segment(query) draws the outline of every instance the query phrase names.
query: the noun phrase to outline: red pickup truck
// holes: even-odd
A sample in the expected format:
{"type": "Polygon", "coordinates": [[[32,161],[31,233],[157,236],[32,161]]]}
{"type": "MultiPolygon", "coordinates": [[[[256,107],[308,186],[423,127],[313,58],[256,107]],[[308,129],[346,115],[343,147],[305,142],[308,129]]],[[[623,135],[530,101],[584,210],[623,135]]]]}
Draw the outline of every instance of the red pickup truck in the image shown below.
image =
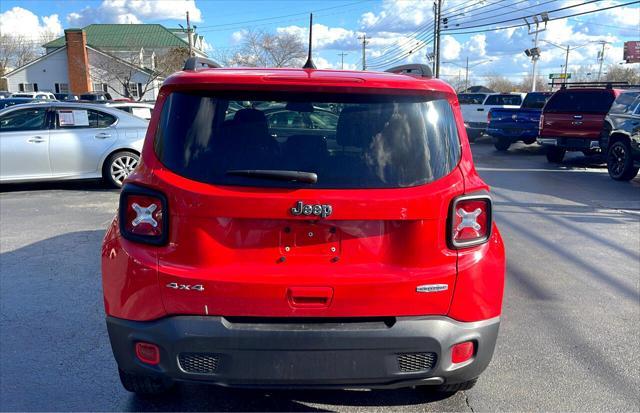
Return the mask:
{"type": "Polygon", "coordinates": [[[557,91],[549,100],[544,107],[540,122],[540,132],[537,140],[540,145],[548,146],[547,155],[548,162],[561,163],[567,151],[580,151],[587,155],[600,150],[599,141],[603,127],[604,119],[616,97],[620,94],[621,90],[608,87],[596,87],[574,88],[569,87],[557,91]]]}

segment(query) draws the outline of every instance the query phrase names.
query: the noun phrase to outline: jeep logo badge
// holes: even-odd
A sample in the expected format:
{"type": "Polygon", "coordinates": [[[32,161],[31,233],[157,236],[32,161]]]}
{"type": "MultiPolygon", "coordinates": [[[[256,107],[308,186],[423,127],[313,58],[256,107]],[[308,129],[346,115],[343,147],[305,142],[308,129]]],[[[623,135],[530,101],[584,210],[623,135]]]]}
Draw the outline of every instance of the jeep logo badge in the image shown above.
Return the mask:
{"type": "Polygon", "coordinates": [[[296,206],[290,209],[291,213],[295,216],[303,215],[308,216],[314,215],[322,218],[326,218],[332,214],[332,206],[327,204],[305,204],[301,201],[296,202],[296,206]]]}

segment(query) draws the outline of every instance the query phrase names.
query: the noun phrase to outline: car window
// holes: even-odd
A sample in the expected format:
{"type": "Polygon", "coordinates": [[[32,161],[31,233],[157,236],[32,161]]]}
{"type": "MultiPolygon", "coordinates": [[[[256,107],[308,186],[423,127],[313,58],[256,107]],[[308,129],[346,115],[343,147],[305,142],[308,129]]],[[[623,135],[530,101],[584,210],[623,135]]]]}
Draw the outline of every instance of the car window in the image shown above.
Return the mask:
{"type": "Polygon", "coordinates": [[[502,95],[490,95],[487,99],[484,104],[487,105],[514,105],[519,106],[522,102],[522,97],[519,95],[504,94],[502,95]]]}
{"type": "Polygon", "coordinates": [[[524,109],[542,109],[550,97],[552,93],[528,93],[525,98],[523,102],[521,107],[524,109]]]}
{"type": "Polygon", "coordinates": [[[589,113],[606,114],[609,110],[614,100],[614,96],[611,91],[604,90],[600,91],[560,91],[555,93],[546,104],[544,109],[545,113],[567,112],[572,113],[589,113]]]}
{"type": "Polygon", "coordinates": [[[27,108],[13,111],[5,114],[0,117],[0,131],[6,132],[11,131],[19,131],[38,130],[45,129],[46,108],[27,108]]]}
{"type": "Polygon", "coordinates": [[[450,173],[457,164],[460,156],[460,144],[453,112],[448,100],[421,95],[411,96],[271,92],[246,92],[173,92],[164,103],[154,143],[158,158],[167,168],[187,178],[209,184],[298,188],[303,187],[344,189],[353,188],[391,188],[417,186],[434,181],[450,173]],[[303,171],[316,173],[318,179],[316,184],[242,176],[239,172],[257,170],[303,171]],[[321,113],[316,120],[324,119],[323,128],[316,130],[304,122],[304,117],[321,113]],[[231,103],[249,101],[248,105],[229,116],[228,109],[231,103]],[[273,127],[286,127],[292,133],[282,138],[273,136],[273,127]],[[286,110],[269,113],[274,105],[267,102],[277,102],[279,106],[304,109],[300,111],[286,110]],[[333,119],[323,110],[315,109],[321,105],[337,108],[333,119]]]}
{"type": "Polygon", "coordinates": [[[338,116],[332,112],[320,111],[315,111],[309,115],[312,127],[315,129],[336,129],[338,120],[338,116]]]}
{"type": "Polygon", "coordinates": [[[283,111],[267,115],[270,127],[279,128],[307,128],[303,115],[299,112],[289,111],[283,111]]]}
{"type": "Polygon", "coordinates": [[[637,99],[640,93],[638,92],[626,92],[620,94],[612,104],[610,109],[610,113],[618,114],[622,114],[630,112],[633,112],[637,103],[637,99]]]}
{"type": "Polygon", "coordinates": [[[60,129],[87,128],[104,128],[109,126],[116,122],[117,118],[109,114],[100,111],[89,109],[61,108],[56,109],[56,126],[60,129]]]}
{"type": "Polygon", "coordinates": [[[484,94],[459,94],[458,97],[459,102],[461,105],[474,104],[482,104],[487,96],[484,94]]]}
{"type": "Polygon", "coordinates": [[[151,108],[145,107],[132,107],[131,109],[131,113],[135,116],[148,120],[152,119],[151,118],[152,112],[151,108]]]}

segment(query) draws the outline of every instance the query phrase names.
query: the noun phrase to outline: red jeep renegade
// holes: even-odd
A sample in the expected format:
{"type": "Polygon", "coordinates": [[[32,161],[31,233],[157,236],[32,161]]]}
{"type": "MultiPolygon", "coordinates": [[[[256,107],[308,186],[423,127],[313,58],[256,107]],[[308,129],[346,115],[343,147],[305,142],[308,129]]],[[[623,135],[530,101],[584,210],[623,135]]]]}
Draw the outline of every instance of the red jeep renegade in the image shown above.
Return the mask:
{"type": "Polygon", "coordinates": [[[105,235],[102,251],[103,288],[109,336],[124,388],[141,395],[165,392],[176,380],[244,387],[395,388],[420,385],[451,392],[470,388],[491,360],[498,333],[505,273],[505,257],[502,239],[494,223],[489,188],[476,173],[454,89],[440,80],[406,74],[302,69],[249,69],[202,67],[201,59],[191,58],[183,70],[164,81],[150,124],[140,164],[121,190],[119,212],[105,235]]]}

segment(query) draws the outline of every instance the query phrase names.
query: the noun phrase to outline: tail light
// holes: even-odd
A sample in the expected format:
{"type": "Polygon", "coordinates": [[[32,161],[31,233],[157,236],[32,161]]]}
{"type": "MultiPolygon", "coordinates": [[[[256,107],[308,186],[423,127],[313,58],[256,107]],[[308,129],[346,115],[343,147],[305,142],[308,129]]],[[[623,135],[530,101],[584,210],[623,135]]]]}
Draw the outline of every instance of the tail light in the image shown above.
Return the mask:
{"type": "Polygon", "coordinates": [[[138,359],[146,364],[155,365],[159,364],[160,360],[160,351],[157,345],[149,343],[143,342],[137,342],[135,346],[135,352],[138,359]]]}
{"type": "Polygon", "coordinates": [[[490,110],[487,115],[487,121],[490,122],[492,118],[492,113],[490,110]]]}
{"type": "Polygon", "coordinates": [[[544,119],[544,115],[541,114],[539,121],[539,132],[543,129],[544,119]]]}
{"type": "Polygon", "coordinates": [[[449,220],[450,225],[449,232],[449,243],[454,248],[463,248],[475,246],[487,242],[491,234],[492,222],[492,205],[489,195],[479,194],[477,195],[464,195],[453,200],[449,220]]]}
{"type": "Polygon", "coordinates": [[[153,190],[135,185],[128,184],[123,187],[120,197],[119,208],[119,221],[121,234],[124,238],[132,241],[156,245],[166,244],[168,228],[168,214],[166,197],[162,194],[153,190]]]}

